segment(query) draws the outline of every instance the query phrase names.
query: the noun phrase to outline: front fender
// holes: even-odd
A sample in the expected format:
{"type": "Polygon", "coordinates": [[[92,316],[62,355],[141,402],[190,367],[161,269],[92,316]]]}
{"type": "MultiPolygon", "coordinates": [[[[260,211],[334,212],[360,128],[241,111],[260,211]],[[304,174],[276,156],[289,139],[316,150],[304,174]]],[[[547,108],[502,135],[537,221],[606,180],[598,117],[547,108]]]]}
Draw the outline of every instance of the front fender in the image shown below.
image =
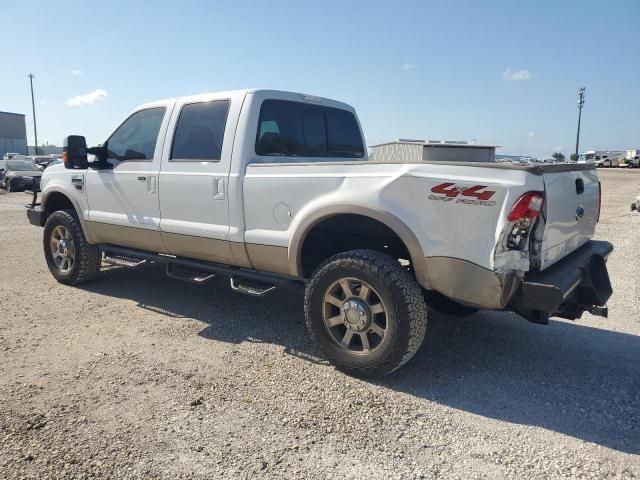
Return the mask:
{"type": "Polygon", "coordinates": [[[83,214],[83,209],[79,201],[64,188],[59,185],[47,185],[47,187],[43,193],[41,204],[41,209],[46,215],[61,208],[57,208],[56,202],[61,202],[60,205],[62,205],[61,197],[64,197],[71,205],[75,211],[80,222],[83,233],[88,243],[93,244],[97,243],[88,226],[83,214]]]}

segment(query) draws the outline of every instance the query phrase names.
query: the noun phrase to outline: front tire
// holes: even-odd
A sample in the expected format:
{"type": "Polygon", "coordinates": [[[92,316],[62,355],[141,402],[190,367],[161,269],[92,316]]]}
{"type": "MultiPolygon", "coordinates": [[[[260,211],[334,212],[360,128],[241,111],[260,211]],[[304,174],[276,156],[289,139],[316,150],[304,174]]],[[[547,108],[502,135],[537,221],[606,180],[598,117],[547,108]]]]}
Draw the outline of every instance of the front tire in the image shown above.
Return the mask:
{"type": "Polygon", "coordinates": [[[423,341],[426,331],[427,309],[418,284],[397,260],[383,253],[370,250],[354,250],[333,256],[323,263],[315,272],[305,290],[305,318],[311,336],[328,359],[340,370],[352,375],[366,377],[377,377],[389,374],[404,364],[417,352],[423,341]]]}
{"type": "Polygon", "coordinates": [[[69,285],[76,285],[90,281],[98,274],[101,264],[101,253],[99,248],[87,243],[79,221],[74,211],[57,211],[49,216],[45,225],[43,242],[45,257],[50,271],[58,282],[69,285]]]}
{"type": "Polygon", "coordinates": [[[11,181],[8,177],[5,181],[5,189],[7,193],[8,193],[12,192],[11,181]]]}

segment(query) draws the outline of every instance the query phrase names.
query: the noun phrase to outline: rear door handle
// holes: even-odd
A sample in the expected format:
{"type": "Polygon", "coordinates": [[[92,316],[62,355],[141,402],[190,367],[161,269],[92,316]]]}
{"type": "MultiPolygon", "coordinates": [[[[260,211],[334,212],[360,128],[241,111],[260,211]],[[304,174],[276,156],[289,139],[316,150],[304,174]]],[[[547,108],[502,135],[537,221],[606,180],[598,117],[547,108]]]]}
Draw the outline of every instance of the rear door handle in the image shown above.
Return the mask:
{"type": "Polygon", "coordinates": [[[225,178],[223,177],[215,177],[213,182],[214,194],[214,199],[219,200],[224,199],[225,197],[225,178]]]}

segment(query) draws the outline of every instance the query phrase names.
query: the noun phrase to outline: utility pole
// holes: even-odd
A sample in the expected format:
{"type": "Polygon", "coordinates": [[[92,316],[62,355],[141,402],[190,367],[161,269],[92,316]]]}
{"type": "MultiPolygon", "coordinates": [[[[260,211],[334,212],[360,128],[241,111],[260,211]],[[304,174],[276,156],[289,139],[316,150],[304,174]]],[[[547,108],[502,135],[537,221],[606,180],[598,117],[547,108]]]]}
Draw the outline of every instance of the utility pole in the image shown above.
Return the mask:
{"type": "Polygon", "coordinates": [[[576,141],[575,154],[576,160],[579,154],[579,139],[580,135],[581,117],[581,113],[584,103],[585,91],[585,87],[578,88],[578,111],[579,109],[578,123],[576,141]]]}
{"type": "Polygon", "coordinates": [[[28,77],[30,80],[31,91],[32,105],[33,119],[34,127],[35,149],[34,155],[38,155],[38,146],[37,133],[36,118],[35,107],[33,87],[33,81],[34,75],[30,73],[28,77]]]}

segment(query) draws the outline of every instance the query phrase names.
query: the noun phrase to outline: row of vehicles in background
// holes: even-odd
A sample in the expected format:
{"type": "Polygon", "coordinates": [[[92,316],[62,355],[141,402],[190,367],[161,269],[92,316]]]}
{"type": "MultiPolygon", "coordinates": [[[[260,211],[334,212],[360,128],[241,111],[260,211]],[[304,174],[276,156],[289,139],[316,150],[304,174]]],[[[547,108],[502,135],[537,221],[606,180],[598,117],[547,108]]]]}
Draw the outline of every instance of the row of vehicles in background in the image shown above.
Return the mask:
{"type": "Polygon", "coordinates": [[[634,168],[640,167],[640,149],[631,149],[626,151],[599,151],[594,150],[585,152],[579,155],[578,163],[595,163],[596,167],[603,168],[619,167],[634,168]]]}
{"type": "Polygon", "coordinates": [[[8,192],[27,189],[33,187],[33,179],[36,178],[36,187],[39,188],[39,180],[44,170],[51,165],[62,162],[61,155],[35,156],[27,156],[14,153],[6,153],[0,161],[0,188],[4,188],[8,192]]]}
{"type": "Polygon", "coordinates": [[[530,164],[576,163],[592,163],[599,168],[623,167],[630,168],[636,168],[640,167],[640,149],[632,149],[625,151],[613,151],[595,150],[587,151],[579,155],[577,162],[573,160],[569,160],[559,161],[551,157],[539,159],[534,157],[518,156],[496,155],[495,163],[530,164]]]}

